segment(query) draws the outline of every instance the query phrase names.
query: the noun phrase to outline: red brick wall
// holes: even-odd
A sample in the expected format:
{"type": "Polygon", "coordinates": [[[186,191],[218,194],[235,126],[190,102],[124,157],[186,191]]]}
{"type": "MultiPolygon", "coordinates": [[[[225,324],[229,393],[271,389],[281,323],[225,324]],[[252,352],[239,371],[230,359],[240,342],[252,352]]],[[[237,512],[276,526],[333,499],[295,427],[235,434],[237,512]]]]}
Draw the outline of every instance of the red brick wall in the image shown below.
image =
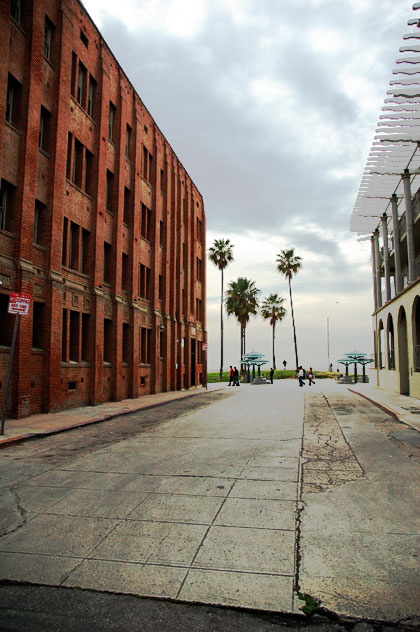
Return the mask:
{"type": "MultiPolygon", "coordinates": [[[[202,197],[81,5],[75,0],[28,0],[22,4],[22,23],[18,26],[9,16],[9,3],[0,2],[0,53],[4,62],[0,69],[0,177],[15,188],[13,203],[14,222],[12,231],[0,230],[0,293],[27,292],[43,305],[43,351],[32,352],[32,312],[20,322],[16,349],[9,414],[19,416],[194,386],[201,382],[204,369],[197,350],[206,337],[205,310],[205,217],[202,197]],[[9,72],[21,84],[20,115],[15,125],[5,121],[6,97],[9,72]],[[46,206],[41,223],[42,239],[34,245],[35,200],[46,206]],[[139,295],[139,265],[150,268],[150,285],[147,299],[139,295]],[[47,149],[38,147],[41,106],[48,112],[47,149]],[[54,26],[50,60],[44,59],[44,31],[46,15],[54,26]],[[145,238],[141,220],[142,203],[153,212],[149,235],[145,238]],[[88,114],[88,85],[93,79],[95,88],[92,112],[88,114]],[[112,142],[108,137],[110,101],[115,107],[112,142]],[[147,360],[142,349],[141,328],[149,329],[147,360]],[[107,172],[113,173],[113,195],[107,195],[107,172]],[[202,260],[202,279],[197,279],[196,257],[202,260]],[[196,299],[202,300],[202,315],[196,314],[196,299]],[[126,136],[128,127],[132,130],[126,155],[126,136]],[[197,235],[197,218],[202,222],[202,235],[197,235]],[[83,95],[78,94],[79,77],[83,80],[83,95]],[[128,326],[128,335],[123,342],[124,325],[128,326]],[[105,257],[104,242],[111,248],[105,257]],[[111,322],[104,331],[104,318],[111,322]]],[[[0,348],[0,405],[4,393],[9,349],[0,348]]]]}

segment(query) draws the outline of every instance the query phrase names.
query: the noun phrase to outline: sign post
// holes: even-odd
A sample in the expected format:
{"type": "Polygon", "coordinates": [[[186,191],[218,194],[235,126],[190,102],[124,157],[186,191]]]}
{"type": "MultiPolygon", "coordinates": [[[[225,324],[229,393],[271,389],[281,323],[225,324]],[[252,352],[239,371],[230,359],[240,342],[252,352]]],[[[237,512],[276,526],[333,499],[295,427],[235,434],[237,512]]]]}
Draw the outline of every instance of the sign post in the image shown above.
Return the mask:
{"type": "Polygon", "coordinates": [[[7,378],[3,404],[3,407],[1,423],[1,430],[0,434],[4,436],[4,429],[6,416],[7,404],[12,373],[13,359],[14,352],[20,315],[28,315],[30,303],[31,303],[31,296],[26,294],[11,293],[9,298],[8,313],[11,314],[15,314],[15,318],[12,341],[10,352],[7,378]]]}

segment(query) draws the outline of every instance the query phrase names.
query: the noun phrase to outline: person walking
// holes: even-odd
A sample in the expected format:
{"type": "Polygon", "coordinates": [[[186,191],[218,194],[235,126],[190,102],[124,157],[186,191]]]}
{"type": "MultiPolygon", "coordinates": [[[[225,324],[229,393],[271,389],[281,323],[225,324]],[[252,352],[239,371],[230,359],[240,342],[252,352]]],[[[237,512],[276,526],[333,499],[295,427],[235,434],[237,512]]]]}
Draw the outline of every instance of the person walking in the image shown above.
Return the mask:
{"type": "Polygon", "coordinates": [[[233,385],[236,386],[240,386],[239,381],[239,372],[237,368],[238,367],[234,367],[234,378],[233,385]]]}
{"type": "Polygon", "coordinates": [[[285,370],[287,365],[287,361],[285,360],[283,360],[283,362],[284,370],[285,370]]]}
{"type": "Polygon", "coordinates": [[[271,367],[269,374],[271,384],[273,384],[274,373],[274,369],[272,368],[271,367]]]}
{"type": "Polygon", "coordinates": [[[234,385],[234,370],[232,366],[230,364],[229,375],[229,381],[228,386],[230,386],[234,385]]]}
{"type": "Polygon", "coordinates": [[[303,366],[300,366],[298,367],[297,376],[299,380],[299,386],[301,387],[305,385],[304,381],[305,373],[303,368],[301,367],[303,366]]]}
{"type": "Polygon", "coordinates": [[[308,379],[308,385],[315,384],[313,371],[312,367],[310,367],[307,375],[308,379]]]}

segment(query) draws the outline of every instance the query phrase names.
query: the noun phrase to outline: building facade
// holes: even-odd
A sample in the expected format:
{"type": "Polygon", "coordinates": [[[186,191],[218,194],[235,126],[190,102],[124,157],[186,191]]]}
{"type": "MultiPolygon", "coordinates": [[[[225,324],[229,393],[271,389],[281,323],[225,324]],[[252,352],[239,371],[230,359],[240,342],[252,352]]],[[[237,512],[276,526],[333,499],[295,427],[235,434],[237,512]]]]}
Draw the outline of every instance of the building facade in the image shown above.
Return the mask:
{"type": "Polygon", "coordinates": [[[419,47],[420,3],[413,3],[414,18],[407,21],[410,29],[403,35],[404,45],[398,50],[402,56],[397,57],[359,190],[351,221],[351,229],[371,241],[371,254],[374,302],[373,325],[376,386],[387,390],[420,398],[420,152],[420,64],[419,47]]]}
{"type": "Polygon", "coordinates": [[[3,401],[15,316],[7,312],[10,292],[26,293],[32,297],[29,314],[19,318],[7,413],[15,417],[196,386],[205,382],[205,215],[202,197],[79,1],[75,0],[0,0],[0,179],[0,405],[3,401]]]}
{"type": "Polygon", "coordinates": [[[404,174],[401,179],[408,178],[406,186],[408,199],[404,202],[410,209],[408,219],[406,211],[398,217],[396,195],[391,196],[391,205],[394,209],[394,220],[388,225],[390,218],[385,213],[382,217],[380,229],[376,229],[371,237],[372,251],[372,271],[374,291],[374,339],[376,383],[380,388],[420,398],[420,191],[412,199],[409,182],[409,174],[404,174]]]}

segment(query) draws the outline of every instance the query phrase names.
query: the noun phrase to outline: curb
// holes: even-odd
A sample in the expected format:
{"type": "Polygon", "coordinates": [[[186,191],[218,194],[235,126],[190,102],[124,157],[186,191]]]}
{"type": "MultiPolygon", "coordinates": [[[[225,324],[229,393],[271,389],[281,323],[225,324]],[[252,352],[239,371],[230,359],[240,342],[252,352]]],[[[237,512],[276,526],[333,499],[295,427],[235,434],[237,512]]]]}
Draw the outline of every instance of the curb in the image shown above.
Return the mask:
{"type": "Polygon", "coordinates": [[[405,423],[400,414],[396,411],[390,407],[385,404],[380,403],[376,400],[358,391],[348,388],[349,391],[360,396],[376,406],[386,413],[393,417],[394,419],[400,422],[405,423]]]}
{"type": "Polygon", "coordinates": [[[44,430],[0,439],[0,450],[3,448],[13,444],[22,443],[29,440],[46,437],[68,431],[88,425],[92,425],[98,423],[108,421],[116,417],[123,416],[152,408],[158,407],[176,401],[185,399],[196,395],[209,392],[206,390],[204,391],[196,392],[188,392],[181,396],[163,401],[141,405],[140,407],[128,410],[118,411],[99,417],[83,421],[77,422],[73,424],[56,428],[49,430],[44,430]]]}

